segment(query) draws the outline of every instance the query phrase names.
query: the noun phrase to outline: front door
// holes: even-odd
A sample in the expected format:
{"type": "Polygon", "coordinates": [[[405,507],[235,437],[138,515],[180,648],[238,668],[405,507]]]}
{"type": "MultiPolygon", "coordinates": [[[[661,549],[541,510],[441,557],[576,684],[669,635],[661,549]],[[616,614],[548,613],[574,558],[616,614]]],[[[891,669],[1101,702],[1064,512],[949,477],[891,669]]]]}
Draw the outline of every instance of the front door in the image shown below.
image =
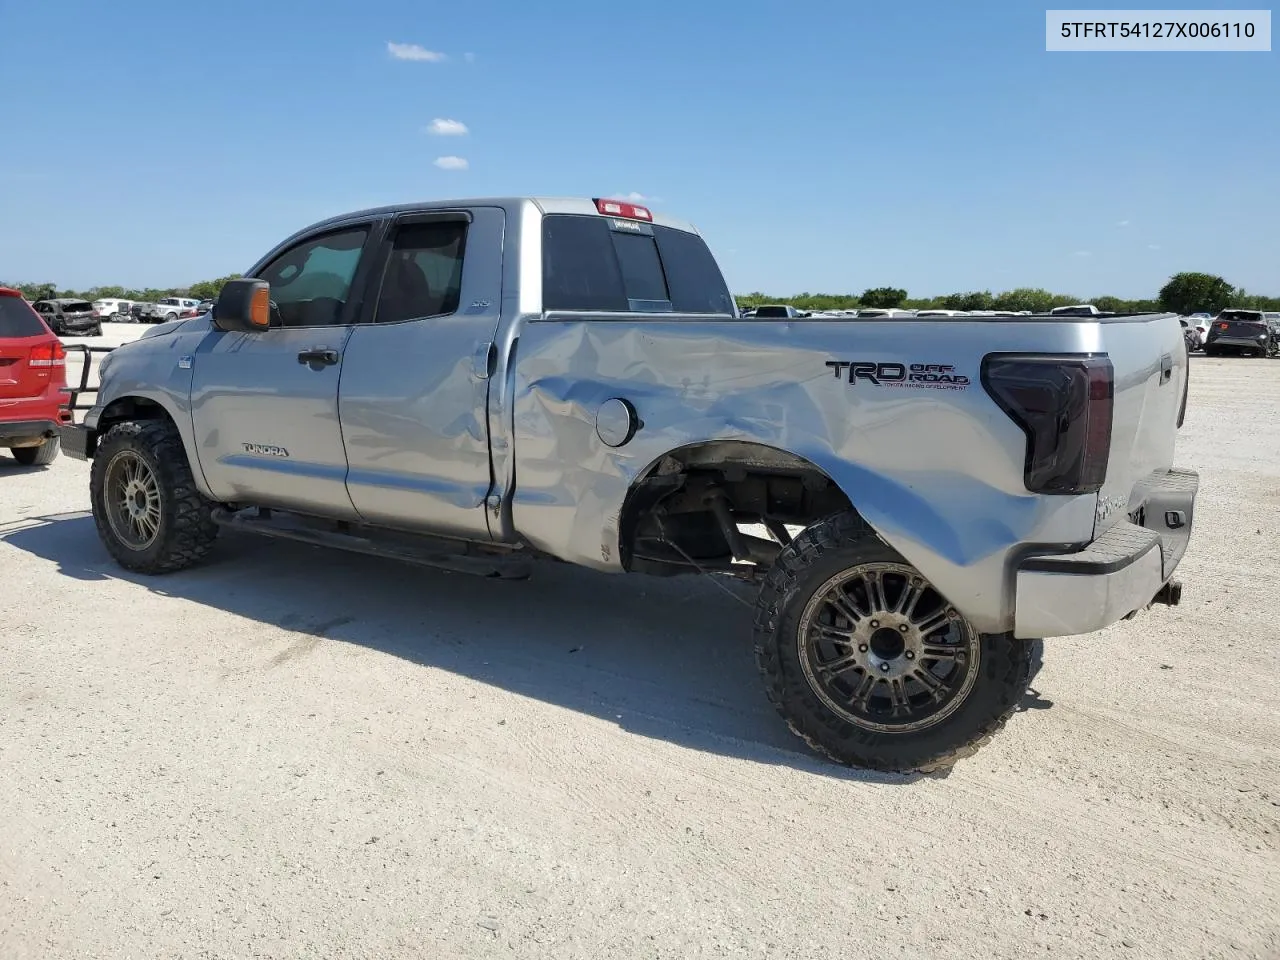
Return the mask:
{"type": "Polygon", "coordinates": [[[211,332],[188,361],[193,365],[192,418],[199,462],[211,492],[220,500],[249,505],[275,506],[344,519],[357,518],[345,485],[347,466],[338,414],[338,385],[359,304],[350,291],[363,289],[373,224],[363,224],[308,238],[289,248],[254,273],[270,284],[272,327],[262,333],[211,332]]]}
{"type": "Polygon", "coordinates": [[[344,360],[339,405],[348,466],[348,489],[356,510],[366,521],[487,540],[489,531],[484,503],[491,486],[488,414],[490,348],[500,317],[504,216],[502,208],[480,207],[471,210],[408,215],[397,219],[379,257],[380,284],[369,298],[364,322],[355,327],[344,360]]]}

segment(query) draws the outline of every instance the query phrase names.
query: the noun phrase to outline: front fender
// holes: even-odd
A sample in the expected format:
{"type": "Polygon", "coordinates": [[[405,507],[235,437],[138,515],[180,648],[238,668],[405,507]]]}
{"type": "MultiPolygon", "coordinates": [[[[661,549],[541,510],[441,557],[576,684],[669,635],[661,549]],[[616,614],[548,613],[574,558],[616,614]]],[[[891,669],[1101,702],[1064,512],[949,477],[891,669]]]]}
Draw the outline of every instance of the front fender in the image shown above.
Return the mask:
{"type": "Polygon", "coordinates": [[[123,346],[108,354],[101,373],[96,402],[86,413],[83,422],[86,427],[102,434],[115,422],[131,418],[138,406],[160,408],[175,425],[183,442],[196,484],[204,496],[211,496],[196,454],[190,399],[192,376],[191,360],[196,348],[207,332],[202,330],[185,331],[175,327],[172,333],[145,337],[123,346]]]}

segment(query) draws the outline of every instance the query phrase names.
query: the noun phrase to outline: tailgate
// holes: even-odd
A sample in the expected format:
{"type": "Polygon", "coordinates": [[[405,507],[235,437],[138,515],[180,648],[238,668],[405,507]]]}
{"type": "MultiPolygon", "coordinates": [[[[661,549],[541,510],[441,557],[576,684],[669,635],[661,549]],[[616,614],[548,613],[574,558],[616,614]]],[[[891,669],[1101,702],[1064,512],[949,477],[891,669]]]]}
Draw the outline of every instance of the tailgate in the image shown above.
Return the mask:
{"type": "Polygon", "coordinates": [[[1188,357],[1180,324],[1174,315],[1149,318],[1119,318],[1099,324],[1102,346],[1114,366],[1114,400],[1111,444],[1106,476],[1099,498],[1096,517],[1095,536],[1140,509],[1157,478],[1173,466],[1176,435],[1180,422],[1189,368],[1188,357]]]}
{"type": "Polygon", "coordinates": [[[0,338],[0,400],[26,399],[41,396],[48,388],[52,372],[52,362],[50,354],[33,366],[31,354],[34,348],[46,343],[46,337],[18,338],[0,338]]]}
{"type": "Polygon", "coordinates": [[[29,371],[27,359],[31,348],[22,341],[4,338],[0,338],[0,399],[13,399],[34,396],[39,390],[34,390],[26,383],[29,371]]]}

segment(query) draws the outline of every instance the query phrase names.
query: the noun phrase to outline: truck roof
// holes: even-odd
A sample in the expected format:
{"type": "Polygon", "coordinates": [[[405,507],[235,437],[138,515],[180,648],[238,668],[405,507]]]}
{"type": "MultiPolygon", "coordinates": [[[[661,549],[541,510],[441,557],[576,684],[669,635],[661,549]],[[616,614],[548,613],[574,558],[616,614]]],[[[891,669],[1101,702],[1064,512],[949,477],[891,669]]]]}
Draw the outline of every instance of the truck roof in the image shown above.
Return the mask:
{"type": "MultiPolygon", "coordinates": [[[[314,223],[296,232],[295,236],[320,228],[370,216],[419,212],[471,206],[500,206],[512,213],[526,205],[531,205],[544,214],[573,214],[601,216],[593,199],[566,197],[480,197],[482,198],[450,199],[413,202],[368,208],[336,215],[314,223]]],[[[653,223],[698,235],[696,228],[692,224],[650,210],[653,223]]]]}

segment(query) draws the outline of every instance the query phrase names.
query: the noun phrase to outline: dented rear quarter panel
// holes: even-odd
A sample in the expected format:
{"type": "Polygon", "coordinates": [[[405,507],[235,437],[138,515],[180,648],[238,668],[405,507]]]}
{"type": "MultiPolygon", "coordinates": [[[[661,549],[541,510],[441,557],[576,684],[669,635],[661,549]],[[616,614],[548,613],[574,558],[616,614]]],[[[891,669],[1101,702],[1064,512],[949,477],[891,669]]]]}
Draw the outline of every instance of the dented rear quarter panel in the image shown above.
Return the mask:
{"type": "Polygon", "coordinates": [[[1088,352],[1102,348],[1099,323],[931,321],[752,321],[706,318],[552,315],[527,320],[519,331],[518,354],[510,375],[515,468],[511,521],[521,536],[539,548],[572,562],[603,570],[619,570],[619,517],[632,484],[668,452],[709,440],[749,440],[800,456],[825,471],[882,538],[913,564],[984,632],[1011,629],[1013,613],[1013,560],[1031,549],[1060,549],[1092,538],[1097,495],[1047,496],[1028,494],[1023,485],[1025,437],[980,386],[981,361],[991,351],[1088,352]],[[967,385],[891,386],[849,381],[846,369],[828,365],[856,361],[951,365],[967,385]],[[595,412],[613,396],[631,401],[643,425],[625,447],[609,448],[595,434],[595,412]]]}

